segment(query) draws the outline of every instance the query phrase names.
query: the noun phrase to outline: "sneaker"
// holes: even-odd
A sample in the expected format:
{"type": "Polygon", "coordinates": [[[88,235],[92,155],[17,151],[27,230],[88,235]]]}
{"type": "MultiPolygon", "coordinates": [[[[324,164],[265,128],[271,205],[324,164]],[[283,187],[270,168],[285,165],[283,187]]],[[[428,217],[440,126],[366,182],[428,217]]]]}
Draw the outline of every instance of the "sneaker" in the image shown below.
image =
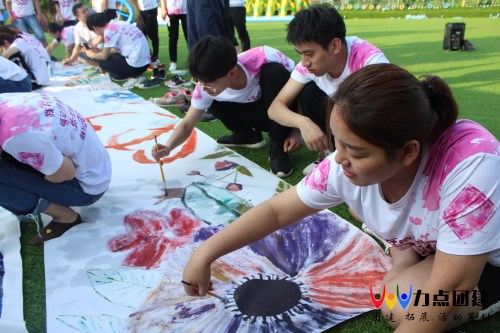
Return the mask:
{"type": "Polygon", "coordinates": [[[327,156],[332,153],[331,151],[327,150],[326,150],[318,154],[318,159],[306,166],[303,170],[303,175],[307,176],[310,172],[314,170],[317,165],[323,160],[325,156],[327,156]]]}
{"type": "Polygon", "coordinates": [[[124,82],[130,79],[126,77],[124,77],[114,76],[110,74],[111,81],[112,80],[116,82],[124,82]]]}
{"type": "Polygon", "coordinates": [[[222,137],[216,140],[218,144],[228,147],[238,146],[240,147],[253,148],[259,148],[263,147],[267,142],[264,140],[260,131],[251,130],[247,132],[234,132],[230,135],[222,137]]]}
{"type": "Polygon", "coordinates": [[[175,62],[171,62],[169,67],[169,71],[173,71],[177,70],[177,66],[175,62]]]}
{"type": "MultiPolygon", "coordinates": [[[[200,119],[200,121],[205,122],[211,122],[217,120],[217,119],[211,112],[207,111],[205,111],[200,119]]],[[[189,105],[188,108],[189,110],[189,105]]],[[[187,110],[186,111],[187,113],[187,110]]]]}
{"type": "Polygon", "coordinates": [[[189,81],[180,76],[175,76],[170,80],[165,82],[165,85],[171,88],[177,87],[180,86],[188,87],[192,85],[193,84],[189,81]]]}
{"type": "Polygon", "coordinates": [[[151,71],[158,67],[159,64],[160,66],[160,62],[158,58],[152,57],[151,56],[151,61],[147,69],[149,71],[151,71]]]}
{"type": "Polygon", "coordinates": [[[271,141],[269,154],[270,158],[270,171],[275,175],[280,178],[284,178],[289,176],[293,171],[289,155],[283,150],[283,142],[271,141]]]}
{"type": "Polygon", "coordinates": [[[124,83],[122,87],[126,89],[131,89],[135,87],[136,85],[146,81],[146,78],[142,75],[136,77],[130,78],[124,83]]]}
{"type": "Polygon", "coordinates": [[[187,102],[190,103],[192,98],[192,91],[188,89],[185,89],[180,92],[180,93],[184,95],[186,99],[187,102]]]}
{"type": "Polygon", "coordinates": [[[160,80],[166,80],[166,77],[167,79],[165,68],[164,70],[163,68],[158,70],[158,73],[156,77],[160,80]]]}
{"type": "Polygon", "coordinates": [[[153,78],[153,79],[142,82],[143,83],[136,84],[137,87],[141,89],[149,89],[153,88],[160,87],[160,80],[157,78],[153,78]]]}
{"type": "Polygon", "coordinates": [[[169,92],[164,96],[160,98],[154,98],[150,99],[150,101],[157,105],[164,107],[169,106],[180,106],[185,104],[186,102],[184,95],[178,94],[174,92],[169,92]]]}

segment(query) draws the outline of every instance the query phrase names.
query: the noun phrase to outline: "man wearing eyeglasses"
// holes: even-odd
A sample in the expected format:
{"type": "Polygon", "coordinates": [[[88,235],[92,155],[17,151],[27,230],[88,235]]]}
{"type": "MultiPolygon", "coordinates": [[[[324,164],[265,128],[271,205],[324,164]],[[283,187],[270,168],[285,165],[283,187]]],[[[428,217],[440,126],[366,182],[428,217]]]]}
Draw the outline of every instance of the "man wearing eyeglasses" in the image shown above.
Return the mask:
{"type": "Polygon", "coordinates": [[[155,146],[152,151],[155,158],[163,157],[169,155],[171,151],[186,140],[204,113],[208,110],[214,114],[232,133],[217,140],[219,144],[230,147],[237,146],[251,148],[262,148],[266,143],[261,132],[269,132],[270,141],[270,169],[277,176],[283,178],[289,176],[293,171],[289,156],[284,150],[284,142],[291,132],[291,128],[283,126],[269,119],[267,111],[273,100],[288,80],[294,67],[294,62],[279,51],[267,46],[263,46],[251,49],[238,55],[232,42],[227,37],[215,37],[209,36],[201,39],[194,45],[188,56],[188,67],[196,86],[194,90],[190,108],[165,145],[159,145],[157,154],[155,146]]]}

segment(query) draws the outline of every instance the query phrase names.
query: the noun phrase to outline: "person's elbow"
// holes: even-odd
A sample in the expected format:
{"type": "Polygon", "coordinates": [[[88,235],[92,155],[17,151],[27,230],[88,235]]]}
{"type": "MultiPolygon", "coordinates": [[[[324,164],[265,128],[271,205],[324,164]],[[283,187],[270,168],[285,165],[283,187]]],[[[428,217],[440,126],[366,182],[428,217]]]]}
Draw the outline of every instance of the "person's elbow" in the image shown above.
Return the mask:
{"type": "Polygon", "coordinates": [[[48,181],[54,183],[60,183],[74,179],[76,174],[76,169],[73,163],[70,159],[66,157],[65,156],[62,164],[60,168],[54,173],[50,175],[46,175],[45,178],[48,181]]]}

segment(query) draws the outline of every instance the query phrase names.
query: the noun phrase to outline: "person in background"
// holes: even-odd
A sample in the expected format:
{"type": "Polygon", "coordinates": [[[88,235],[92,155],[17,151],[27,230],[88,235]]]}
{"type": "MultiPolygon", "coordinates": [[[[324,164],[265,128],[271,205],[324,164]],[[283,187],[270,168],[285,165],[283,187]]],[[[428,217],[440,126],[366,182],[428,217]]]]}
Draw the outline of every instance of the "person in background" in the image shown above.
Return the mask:
{"type": "Polygon", "coordinates": [[[0,205],[22,219],[27,216],[38,220],[37,214],[43,213],[52,217],[52,221],[31,240],[31,245],[40,245],[44,242],[59,236],[71,228],[83,222],[81,216],[70,207],[88,206],[100,199],[109,186],[111,179],[111,161],[105,148],[91,126],[78,112],[57,98],[42,94],[14,93],[16,94],[0,94],[0,169],[0,205]]]}
{"type": "Polygon", "coordinates": [[[301,57],[301,62],[295,67],[290,79],[276,98],[269,109],[269,117],[282,125],[295,128],[290,138],[285,141],[285,152],[291,152],[300,148],[302,139],[309,149],[319,153],[320,158],[306,167],[302,173],[308,174],[323,157],[328,149],[329,140],[326,134],[328,126],[325,115],[324,104],[327,97],[335,92],[339,84],[349,75],[359,69],[370,64],[389,62],[383,53],[376,47],[357,37],[346,37],[346,29],[343,17],[330,5],[316,5],[298,12],[287,27],[287,41],[293,45],[296,51],[301,57]],[[290,104],[298,98],[299,112],[290,110],[290,104]]]}
{"type": "Polygon", "coordinates": [[[251,44],[249,34],[246,27],[246,15],[245,0],[230,0],[230,6],[229,10],[230,16],[231,28],[234,34],[234,29],[236,28],[237,33],[240,40],[241,45],[241,49],[243,52],[251,48],[251,44]]]}
{"type": "Polygon", "coordinates": [[[118,80],[128,80],[122,85],[126,88],[133,88],[136,84],[140,84],[146,80],[143,74],[147,69],[151,61],[149,46],[145,36],[135,25],[122,21],[113,20],[109,21],[105,13],[93,13],[87,19],[87,25],[89,30],[104,38],[104,46],[101,52],[97,53],[92,50],[85,50],[87,56],[97,60],[99,67],[104,71],[108,72],[113,79],[118,80]]]}
{"type": "Polygon", "coordinates": [[[263,139],[262,131],[268,132],[271,140],[269,148],[270,166],[272,172],[279,177],[286,177],[293,171],[283,150],[283,142],[291,130],[274,122],[269,119],[266,111],[276,95],[287,81],[295,63],[276,49],[266,46],[251,49],[243,53],[237,54],[233,44],[228,38],[207,36],[202,38],[193,47],[188,56],[188,68],[196,85],[192,97],[191,104],[185,116],[176,128],[165,145],[158,145],[158,153],[154,152],[154,156],[164,157],[186,140],[206,110],[210,110],[232,133],[217,139],[217,143],[226,146],[238,146],[250,148],[262,148],[267,142],[263,139]]]}
{"type": "Polygon", "coordinates": [[[106,17],[107,17],[108,21],[116,19],[117,15],[116,7],[116,3],[115,0],[91,0],[92,4],[92,9],[97,13],[105,13],[106,17]]]}
{"type": "Polygon", "coordinates": [[[88,29],[87,24],[87,19],[91,14],[90,10],[84,3],[78,3],[73,7],[72,11],[79,22],[74,27],[74,40],[75,46],[70,57],[65,58],[62,62],[63,65],[72,65],[75,61],[79,60],[94,67],[98,67],[97,61],[87,56],[82,50],[89,49],[96,53],[101,52],[100,44],[103,42],[103,38],[88,29]]]}
{"type": "Polygon", "coordinates": [[[169,46],[169,61],[170,59],[169,71],[173,71],[177,70],[177,47],[179,36],[179,24],[182,28],[186,44],[188,41],[187,16],[186,17],[187,0],[161,0],[161,15],[164,20],[168,20],[169,46]]]}
{"type": "Polygon", "coordinates": [[[47,47],[47,43],[42,26],[45,22],[43,17],[41,8],[38,0],[6,0],[6,6],[12,21],[18,30],[28,33],[30,28],[41,43],[45,47],[47,47]]]}
{"type": "Polygon", "coordinates": [[[48,64],[51,62],[50,57],[41,43],[31,35],[20,31],[13,27],[0,27],[0,47],[3,51],[3,57],[8,59],[14,62],[25,70],[28,74],[30,76],[33,90],[38,89],[47,84],[50,81],[48,64]]]}
{"type": "Polygon", "coordinates": [[[497,207],[500,200],[500,145],[497,139],[481,125],[469,120],[458,120],[458,106],[447,84],[439,77],[427,75],[420,80],[402,68],[391,64],[374,64],[362,68],[348,76],[338,87],[326,107],[329,128],[334,137],[337,150],[322,161],[297,185],[254,207],[196,248],[184,269],[183,280],[198,288],[184,288],[187,294],[204,296],[210,287],[211,263],[228,253],[259,240],[274,232],[323,209],[346,203],[371,230],[391,245],[392,266],[377,289],[396,294],[397,290],[412,290],[407,308],[382,306],[382,313],[396,332],[444,332],[475,318],[482,319],[499,310],[500,292],[498,285],[500,273],[500,211],[497,207]],[[458,305],[450,299],[458,290],[466,301],[458,305]],[[424,295],[434,295],[434,302],[426,302],[424,295]],[[441,320],[458,316],[464,320],[441,320]],[[414,315],[415,320],[408,320],[407,313],[414,315]]]}
{"type": "Polygon", "coordinates": [[[226,36],[226,29],[224,13],[224,2],[221,0],[187,0],[187,16],[188,38],[188,49],[190,50],[202,37],[211,35],[215,37],[226,36]]]}
{"type": "Polygon", "coordinates": [[[5,7],[3,1],[4,0],[0,0],[0,26],[4,26],[5,24],[3,16],[4,16],[5,7]]]}
{"type": "Polygon", "coordinates": [[[61,42],[65,47],[66,54],[66,58],[70,58],[72,54],[73,50],[75,46],[74,35],[74,26],[72,25],[64,27],[56,23],[49,23],[48,28],[49,33],[53,39],[50,45],[46,49],[50,55],[61,42]]]}
{"type": "Polygon", "coordinates": [[[3,57],[0,57],[0,94],[12,92],[32,92],[31,78],[30,77],[23,68],[10,61],[3,57]]]}
{"type": "Polygon", "coordinates": [[[151,40],[152,47],[151,58],[151,63],[159,64],[158,55],[159,57],[159,46],[158,23],[157,19],[158,13],[158,4],[157,0],[133,0],[136,2],[139,9],[139,15],[137,24],[143,34],[151,40]]]}
{"type": "Polygon", "coordinates": [[[75,4],[80,3],[80,0],[53,0],[53,3],[56,10],[56,14],[55,16],[57,21],[64,27],[72,26],[77,24],[77,20],[72,10],[75,4]]]}

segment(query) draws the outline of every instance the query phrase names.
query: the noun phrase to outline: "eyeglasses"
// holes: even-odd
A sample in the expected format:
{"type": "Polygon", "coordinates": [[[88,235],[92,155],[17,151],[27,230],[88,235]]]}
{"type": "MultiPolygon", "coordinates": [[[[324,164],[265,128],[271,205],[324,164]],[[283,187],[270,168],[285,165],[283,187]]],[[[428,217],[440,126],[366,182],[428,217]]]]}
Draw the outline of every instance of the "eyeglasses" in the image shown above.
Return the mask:
{"type": "Polygon", "coordinates": [[[190,82],[197,86],[198,86],[203,89],[208,90],[209,90],[215,93],[217,90],[217,88],[216,88],[201,84],[200,82],[194,80],[194,78],[191,78],[190,82]]]}

